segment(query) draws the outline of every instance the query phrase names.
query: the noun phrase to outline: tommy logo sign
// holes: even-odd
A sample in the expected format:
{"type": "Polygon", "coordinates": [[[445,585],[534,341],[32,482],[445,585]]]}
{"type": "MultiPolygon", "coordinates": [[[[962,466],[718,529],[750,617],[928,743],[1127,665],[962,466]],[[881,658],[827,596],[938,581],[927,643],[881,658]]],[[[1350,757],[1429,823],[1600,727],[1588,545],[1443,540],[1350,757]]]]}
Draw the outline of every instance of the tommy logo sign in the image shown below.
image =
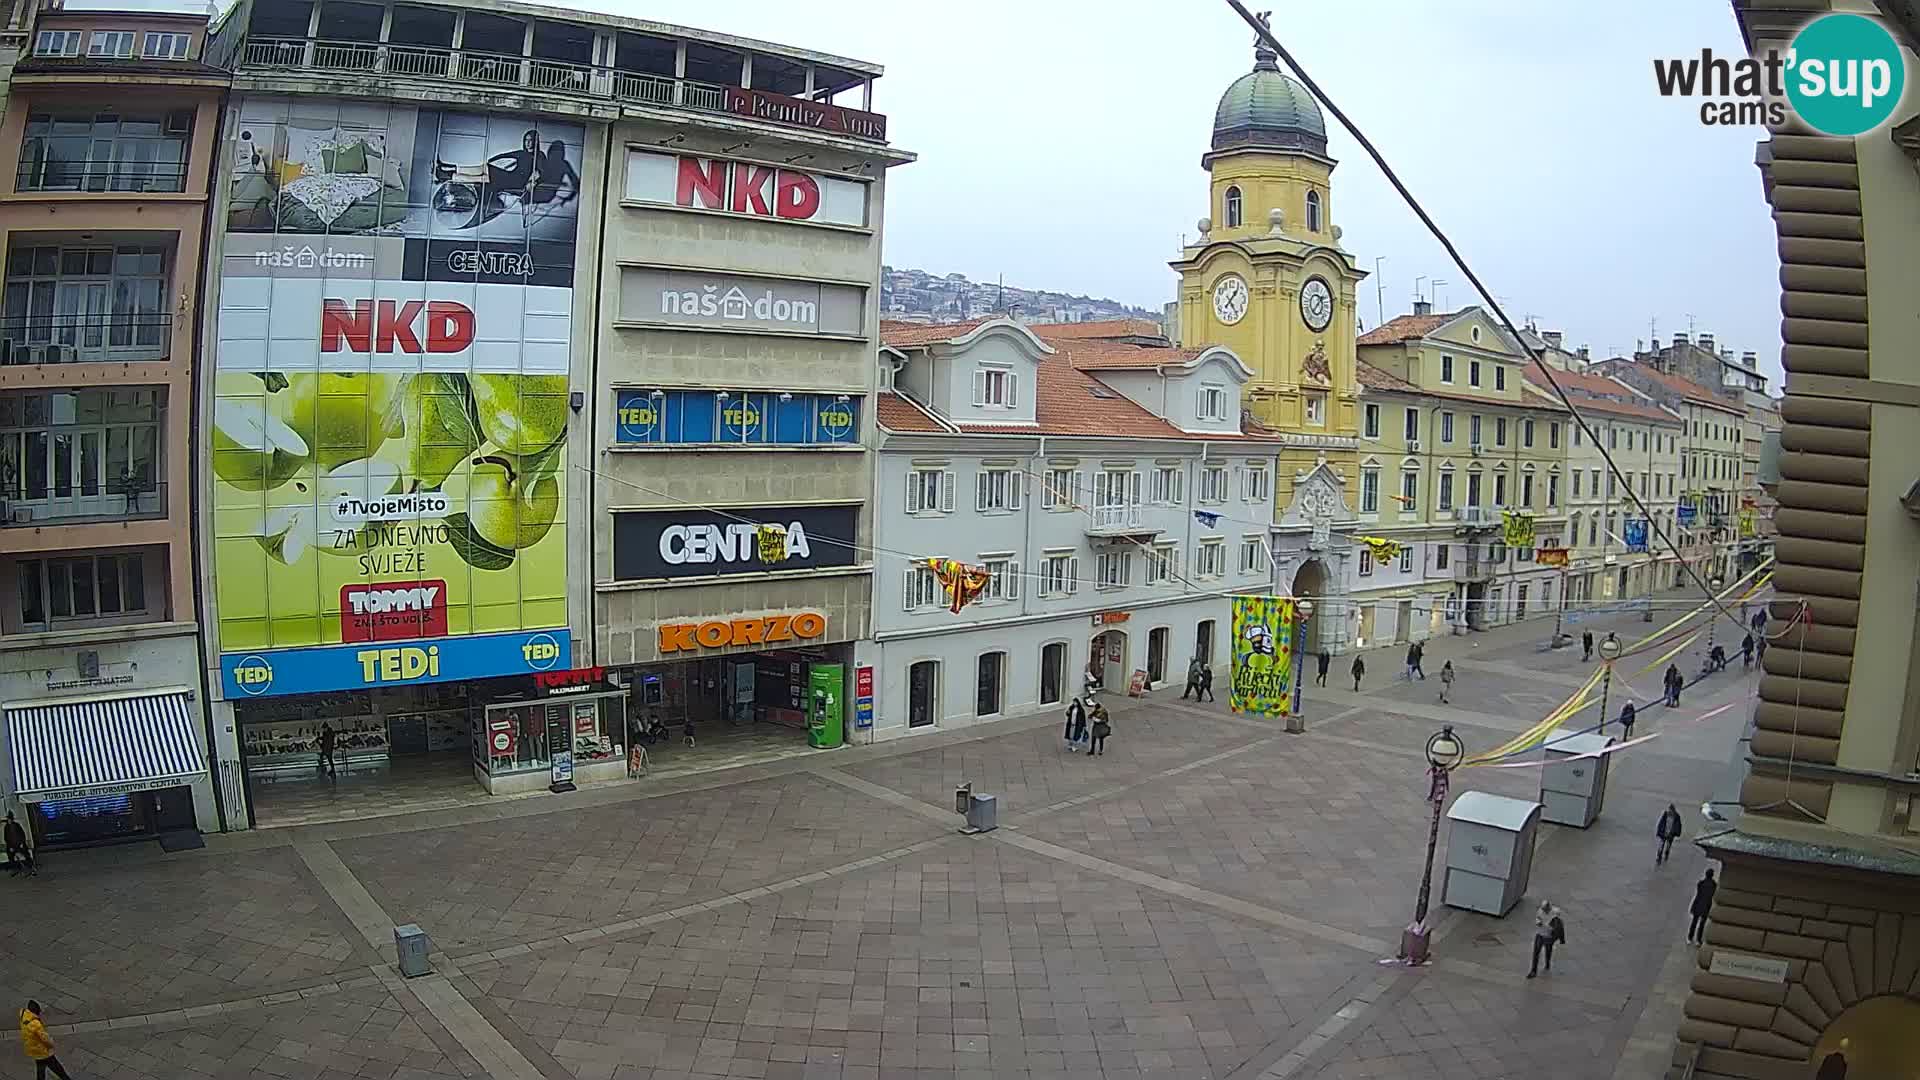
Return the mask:
{"type": "Polygon", "coordinates": [[[343,300],[331,298],[323,300],[320,328],[320,352],[441,354],[463,352],[471,347],[475,338],[475,316],[471,307],[452,301],[343,300]]]}
{"type": "Polygon", "coordinates": [[[343,642],[394,641],[447,635],[449,622],[445,598],[447,584],[442,580],[344,585],[340,593],[341,635],[343,642]]]}
{"type": "Polygon", "coordinates": [[[628,155],[625,199],[629,201],[754,217],[783,222],[865,227],[867,185],[853,180],[758,163],[632,150],[628,155]]]}

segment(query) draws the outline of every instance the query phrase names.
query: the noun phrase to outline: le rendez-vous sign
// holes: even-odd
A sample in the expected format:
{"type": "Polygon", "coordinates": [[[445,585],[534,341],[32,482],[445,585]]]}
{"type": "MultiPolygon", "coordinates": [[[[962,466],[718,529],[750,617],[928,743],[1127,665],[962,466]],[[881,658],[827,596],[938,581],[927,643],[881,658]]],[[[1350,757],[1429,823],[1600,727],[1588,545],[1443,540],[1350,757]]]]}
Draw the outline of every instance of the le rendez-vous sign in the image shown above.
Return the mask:
{"type": "Polygon", "coordinates": [[[886,140],[886,117],[879,114],[752,89],[728,87],[725,92],[725,107],[728,112],[789,126],[802,127],[857,138],[881,141],[886,140]]]}

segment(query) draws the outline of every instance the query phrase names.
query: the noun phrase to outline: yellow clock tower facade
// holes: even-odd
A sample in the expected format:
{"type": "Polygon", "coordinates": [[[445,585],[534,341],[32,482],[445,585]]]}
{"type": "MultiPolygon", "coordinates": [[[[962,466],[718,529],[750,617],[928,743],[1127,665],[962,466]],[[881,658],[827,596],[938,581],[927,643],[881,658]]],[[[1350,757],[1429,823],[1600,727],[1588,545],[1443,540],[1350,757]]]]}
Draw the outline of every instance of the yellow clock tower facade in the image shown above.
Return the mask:
{"type": "MultiPolygon", "coordinates": [[[[1226,346],[1254,371],[1243,400],[1256,421],[1281,433],[1273,537],[1278,593],[1331,598],[1343,594],[1351,541],[1332,534],[1352,532],[1357,487],[1356,286],[1365,275],[1340,244],[1341,229],[1333,223],[1330,178],[1336,162],[1328,156],[1324,118],[1307,90],[1279,70],[1275,53],[1256,44],[1254,69],[1229,85],[1216,110],[1210,150],[1201,161],[1210,176],[1209,211],[1199,222],[1200,235],[1171,265],[1180,275],[1178,324],[1182,347],[1226,346]]],[[[1309,639],[1314,648],[1344,644],[1346,620],[1329,610],[1309,639]]]]}

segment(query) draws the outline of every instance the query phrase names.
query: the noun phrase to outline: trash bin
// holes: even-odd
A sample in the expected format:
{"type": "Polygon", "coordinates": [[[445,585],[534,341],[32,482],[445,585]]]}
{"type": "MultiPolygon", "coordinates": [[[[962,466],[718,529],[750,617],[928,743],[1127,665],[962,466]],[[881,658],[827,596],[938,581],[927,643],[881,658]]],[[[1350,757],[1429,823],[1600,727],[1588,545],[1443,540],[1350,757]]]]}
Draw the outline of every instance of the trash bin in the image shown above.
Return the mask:
{"type": "Polygon", "coordinates": [[[972,785],[969,783],[955,788],[955,812],[964,815],[968,813],[972,794],[972,785]]]}
{"type": "Polygon", "coordinates": [[[402,975],[409,978],[431,974],[428,958],[431,942],[424,930],[416,924],[406,924],[394,927],[394,935],[399,969],[402,975]]]}
{"type": "Polygon", "coordinates": [[[997,798],[990,794],[972,794],[970,798],[966,814],[967,825],[964,831],[971,833],[990,831],[997,827],[997,798]]]}

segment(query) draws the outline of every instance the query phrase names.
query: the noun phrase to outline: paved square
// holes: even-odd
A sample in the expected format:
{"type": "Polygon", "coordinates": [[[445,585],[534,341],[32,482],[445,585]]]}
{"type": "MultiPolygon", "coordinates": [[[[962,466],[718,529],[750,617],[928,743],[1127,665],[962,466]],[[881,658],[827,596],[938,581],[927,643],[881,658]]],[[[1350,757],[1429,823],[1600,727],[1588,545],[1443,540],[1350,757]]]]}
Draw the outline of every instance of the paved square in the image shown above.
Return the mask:
{"type": "MultiPolygon", "coordinates": [[[[293,829],[209,838],[208,850],[169,856],[131,848],[48,854],[42,878],[0,880],[0,995],[45,1002],[61,1055],[78,1076],[200,1080],[499,1077],[503,1080],[896,1080],[1212,1080],[1639,1078],[1678,1019],[1673,1004],[1690,968],[1679,932],[1703,858],[1683,844],[1670,866],[1653,866],[1652,823],[1669,800],[1681,806],[1691,835],[1737,744],[1753,682],[1731,673],[1690,691],[1687,709],[1646,716],[1661,737],[1616,759],[1604,815],[1588,830],[1544,826],[1527,897],[1503,919],[1441,908],[1436,874],[1436,965],[1414,970],[1385,963],[1411,910],[1429,820],[1421,745],[1444,722],[1477,750],[1494,748],[1568,695],[1584,673],[1576,652],[1533,649],[1536,627],[1430,644],[1429,670],[1454,657],[1472,688],[1441,707],[1433,683],[1312,692],[1306,735],[1162,696],[1114,702],[1117,734],[1103,758],[1066,752],[1055,715],[752,766],[712,786],[631,785],[582,803],[544,797],[357,823],[351,830],[293,829]],[[1525,980],[1532,907],[1544,896],[1566,909],[1569,936],[1551,975],[1525,980]],[[403,982],[390,969],[391,925],[417,920],[435,940],[437,975],[403,982]],[[960,781],[1001,797],[1001,830],[961,837],[948,800],[960,781]]],[[[1540,776],[1535,768],[1461,770],[1453,786],[1531,798],[1540,776]]]]}

